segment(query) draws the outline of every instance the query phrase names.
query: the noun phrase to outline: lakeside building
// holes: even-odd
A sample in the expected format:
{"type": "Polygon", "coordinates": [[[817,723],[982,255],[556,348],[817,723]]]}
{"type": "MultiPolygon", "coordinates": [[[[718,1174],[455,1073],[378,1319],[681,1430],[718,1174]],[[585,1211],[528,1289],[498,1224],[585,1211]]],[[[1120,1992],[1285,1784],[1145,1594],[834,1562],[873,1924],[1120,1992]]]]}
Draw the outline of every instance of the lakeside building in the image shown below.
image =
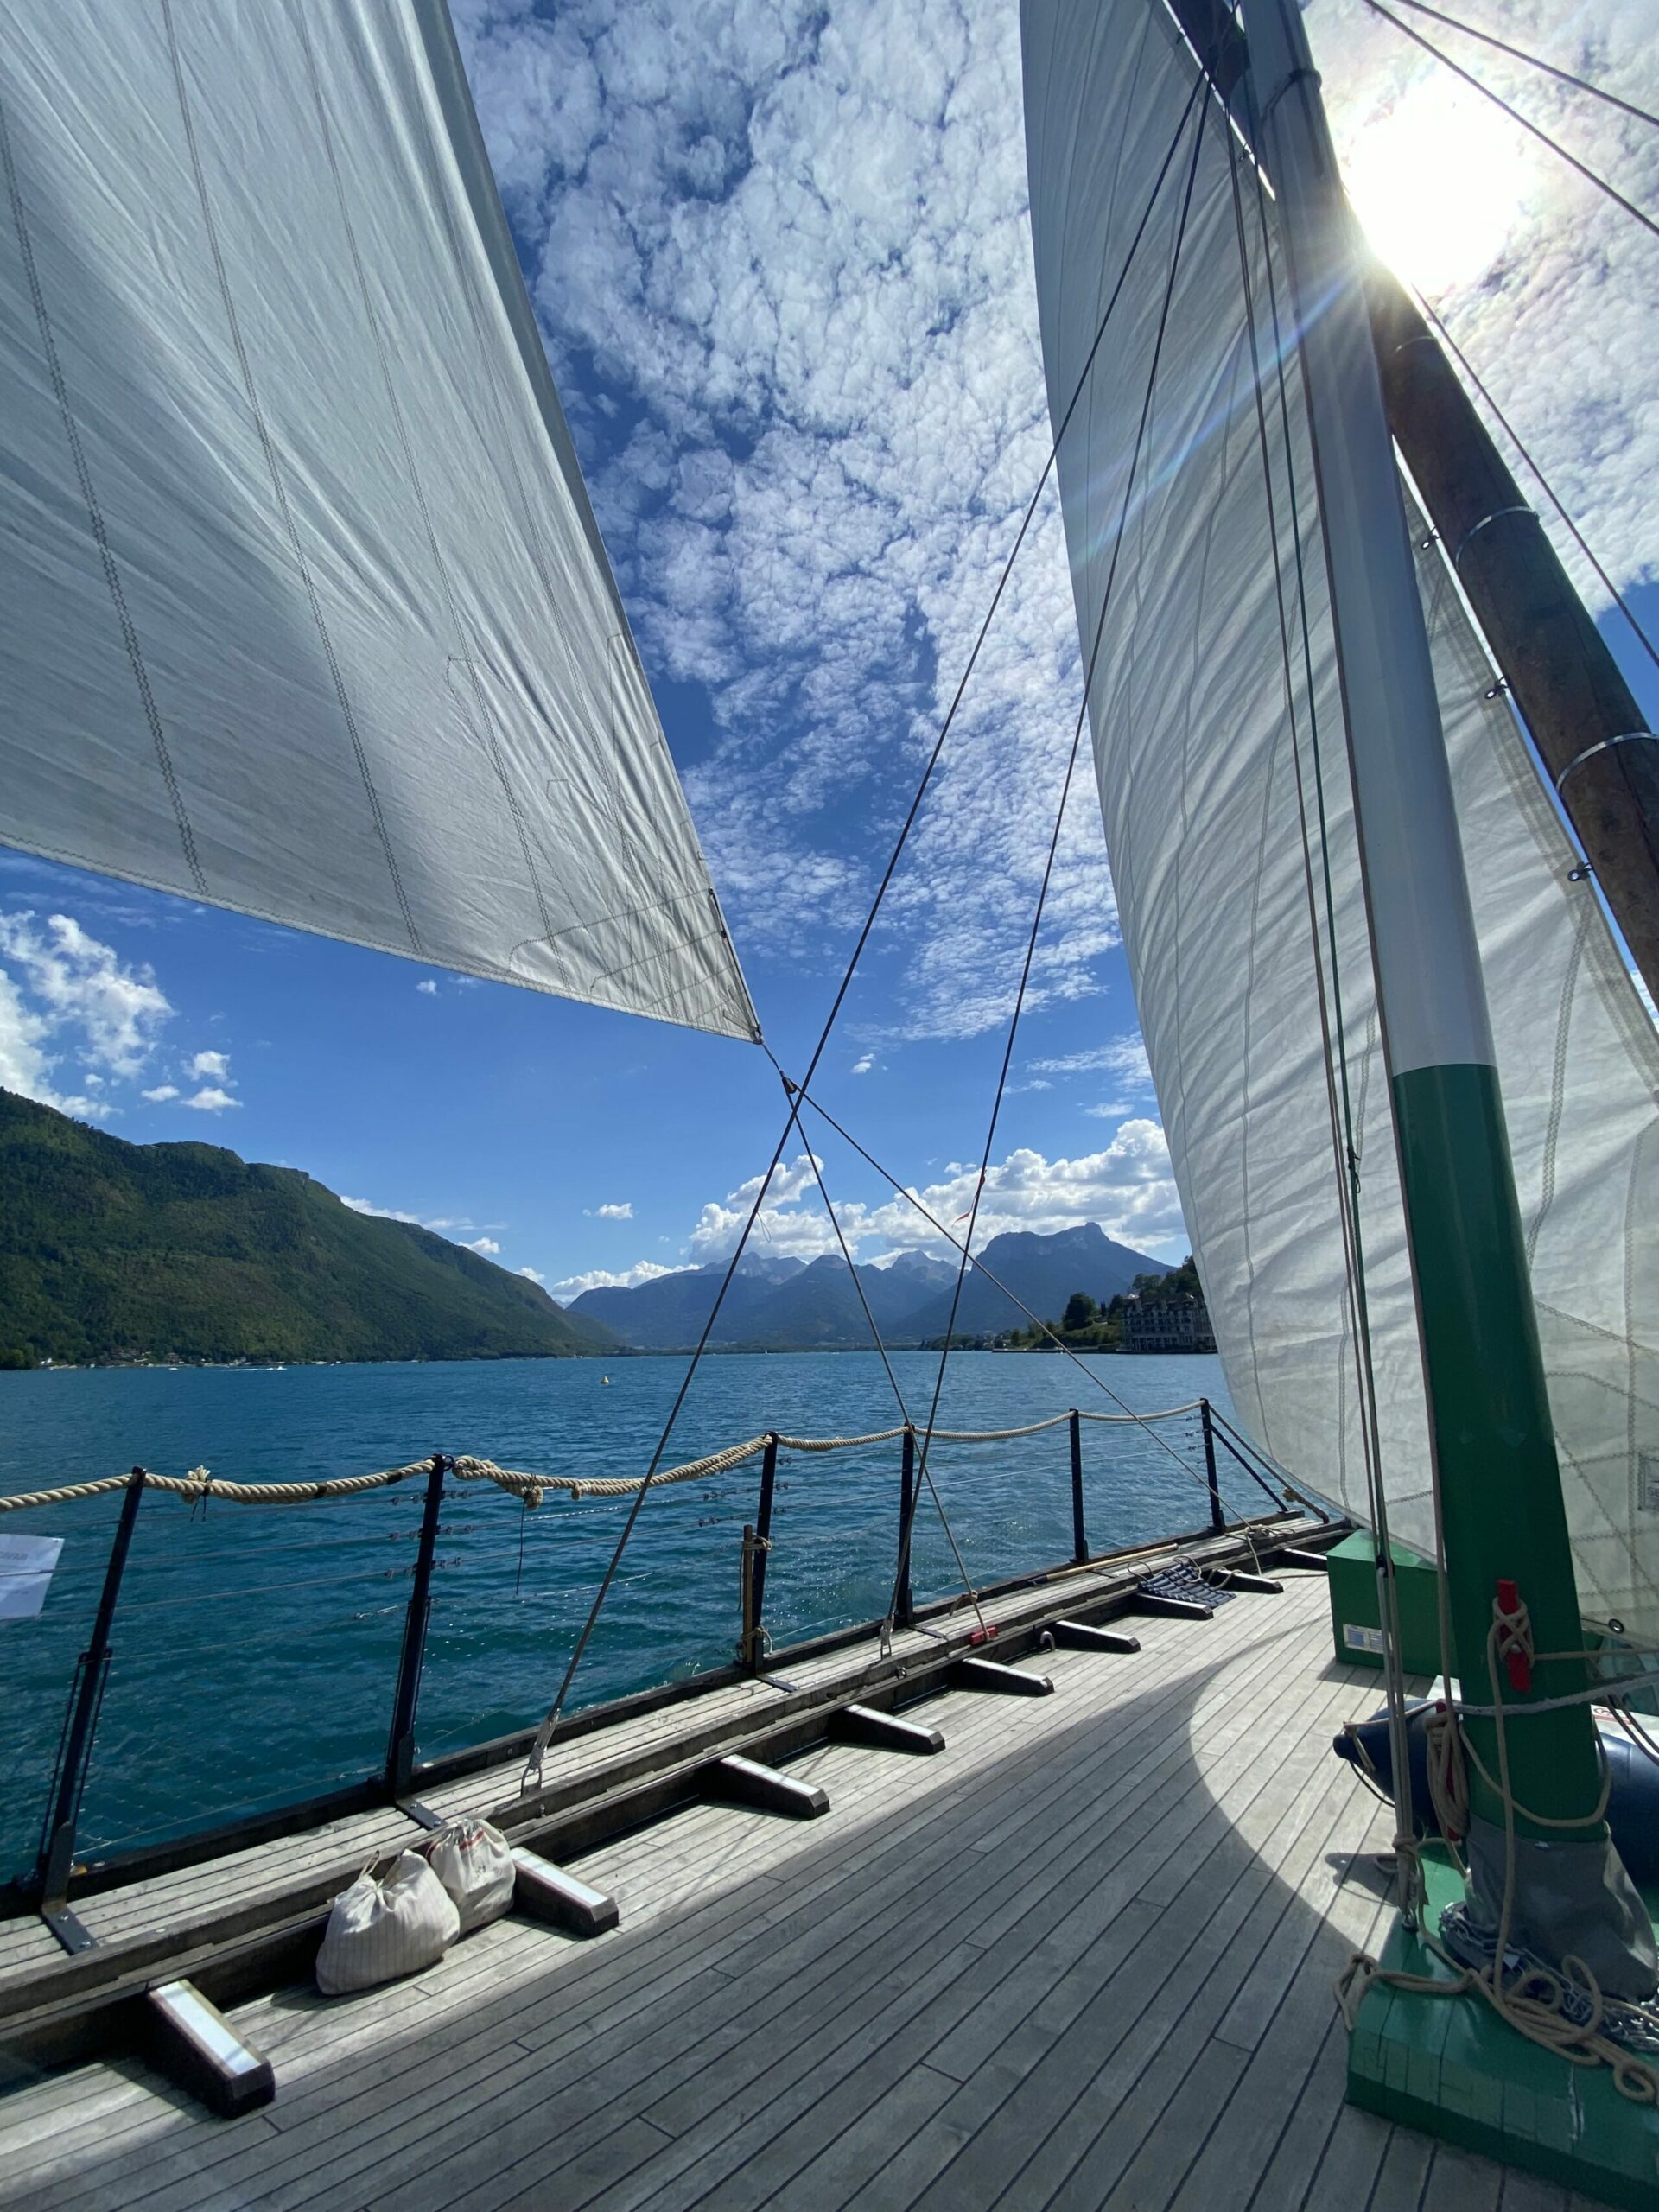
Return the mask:
{"type": "Polygon", "coordinates": [[[1131,1296],[1125,1300],[1122,1313],[1122,1350],[1131,1352],[1214,1352],[1216,1344],[1206,1306],[1203,1300],[1186,1295],[1153,1297],[1131,1296]]]}

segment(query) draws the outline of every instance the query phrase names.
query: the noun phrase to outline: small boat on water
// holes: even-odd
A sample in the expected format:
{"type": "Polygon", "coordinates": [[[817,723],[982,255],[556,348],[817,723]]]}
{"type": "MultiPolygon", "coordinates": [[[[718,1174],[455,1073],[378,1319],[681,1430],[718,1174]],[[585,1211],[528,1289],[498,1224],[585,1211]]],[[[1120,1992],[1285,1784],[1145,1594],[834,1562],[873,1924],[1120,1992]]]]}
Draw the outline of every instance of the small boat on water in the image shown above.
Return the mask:
{"type": "MultiPolygon", "coordinates": [[[[1088,728],[1141,1023],[1237,1427],[1201,1408],[1202,1527],[1103,1557],[1087,1543],[1080,1440],[1099,1401],[1034,1426],[1067,1428],[1076,1542],[1066,1556],[918,1605],[909,1570],[945,1452],[1027,1433],[943,1431],[933,1401],[865,1437],[756,1434],[675,1466],[672,1415],[639,1473],[509,1468],[464,1452],[271,1485],[147,1471],[100,1478],[118,1518],[31,1870],[0,1922],[0,2044],[21,2086],[0,2101],[0,2202],[177,2204],[719,2202],[1339,2205],[1366,2202],[1411,2128],[1608,2202],[1650,2204],[1659,2136],[1655,1923],[1608,1828],[1595,1700],[1637,1719],[1622,1764],[1656,1755],[1638,1721],[1659,1635],[1659,1043],[1630,966],[1659,987],[1659,768],[1636,702],[1418,306],[1361,253],[1293,0],[1024,0],[1023,63],[1038,314],[1078,623],[1084,695],[1052,836],[1088,728]],[[89,1864],[76,1837],[137,1514],[357,1499],[420,1490],[385,1770],[318,1798],[89,1864]],[[422,1759],[417,1707],[445,1504],[468,1482],[535,1510],[550,1488],[616,1504],[619,1535],[583,1624],[537,1656],[541,1725],[422,1759]],[[580,1713],[569,1694],[650,1500],[752,1465],[734,1663],[580,1713]],[[302,1990],[343,1880],[484,1818],[513,1866],[517,1911],[347,2015],[302,1990]],[[779,1651],[766,1624],[779,1455],[895,1454],[893,1592],[883,1617],[779,1651]],[[1391,1812],[1382,1829],[1327,1745],[1358,1658],[1382,1662],[1391,1812]],[[1454,1681],[1414,1815],[1408,1673],[1454,1681]],[[1371,1618],[1342,1612],[1336,1540],[1364,1530],[1371,1618]],[[1407,1569],[1433,1586],[1432,1666],[1407,1644],[1407,1569]],[[130,2069],[137,2050],[229,2119],[221,2132],[130,2069]],[[1220,1468],[1266,1489],[1269,1511],[1227,1512],[1220,1468]]],[[[25,852],[398,956],[758,1044],[762,1033],[672,762],[552,382],[442,0],[131,6],[7,0],[3,139],[11,230],[0,273],[0,587],[11,615],[0,837],[25,852]]],[[[786,1147],[829,1117],[812,1085],[847,984],[787,1096],[734,1270],[786,1147]]],[[[972,1267],[979,1201],[936,1235],[972,1267]]],[[[0,1504],[50,1514],[66,1490],[0,1504]]]]}

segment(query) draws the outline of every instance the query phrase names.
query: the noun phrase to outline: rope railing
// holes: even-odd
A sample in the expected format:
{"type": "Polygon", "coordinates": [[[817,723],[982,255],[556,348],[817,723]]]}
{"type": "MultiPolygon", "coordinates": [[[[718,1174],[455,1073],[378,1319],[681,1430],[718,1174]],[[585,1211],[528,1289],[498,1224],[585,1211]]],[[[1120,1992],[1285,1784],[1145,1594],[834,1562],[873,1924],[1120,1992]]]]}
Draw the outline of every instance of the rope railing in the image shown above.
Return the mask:
{"type": "MultiPolygon", "coordinates": [[[[194,1503],[213,1500],[246,1505],[304,1504],[361,1495],[430,1475],[436,1457],[459,1481],[488,1481],[533,1509],[550,1490],[576,1499],[632,1497],[648,1484],[653,1490],[716,1476],[762,1455],[773,1434],[780,1450],[808,1455],[862,1449],[899,1440],[907,1432],[902,1424],[868,1433],[810,1438],[767,1432],[647,1478],[572,1477],[507,1468],[481,1456],[440,1454],[388,1470],[307,1482],[245,1483],[213,1475],[204,1466],[179,1478],[143,1470],[34,1491],[0,1496],[0,1513],[53,1507],[129,1489],[141,1480],[146,1488],[194,1503]]],[[[1100,1424],[1140,1426],[1198,1413],[1202,1400],[1148,1414],[1109,1414],[1071,1408],[1022,1426],[980,1431],[936,1429],[931,1433],[936,1443],[982,1444],[1020,1440],[1065,1424],[1075,1419],[1100,1424]]]]}
{"type": "MultiPolygon", "coordinates": [[[[1189,1464],[1182,1434],[1160,1443],[1206,1494],[1211,1530],[1228,1525],[1216,1452],[1222,1446],[1268,1493],[1271,1510],[1283,1512],[1282,1476],[1201,1398],[1148,1414],[1072,1408],[998,1428],[925,1429],[910,1421],[862,1433],[802,1437],[769,1429],[686,1462],[634,1477],[562,1474],[512,1468],[479,1455],[435,1452],[402,1465],[310,1480],[236,1481],[199,1465],[179,1476],[144,1469],[0,1496],[0,1516],[118,1495],[119,1509],[90,1635],[73,1673],[34,1874],[20,1878],[48,1911],[66,1907],[82,1803],[111,1655],[117,1612],[146,1622],[184,1618],[169,1609],[218,1601],[213,1592],[146,1586],[120,1600],[134,1529],[147,1491],[187,1503],[280,1507],[333,1502],[412,1484],[423,1497],[417,1531],[398,1523],[399,1539],[417,1538],[412,1561],[372,1560],[377,1579],[409,1577],[384,1769],[361,1783],[365,1802],[407,1796],[416,1765],[417,1711],[434,1600],[434,1578],[456,1562],[439,1556],[440,1536],[467,1537],[493,1520],[488,1512],[444,1517],[461,1484],[491,1486],[520,1501],[515,1592],[523,1575],[528,1512],[556,1491],[578,1516],[622,1500],[635,1513],[646,1490],[710,1482],[760,1461],[754,1505],[721,1484],[711,1501],[725,1510],[697,1519],[698,1529],[742,1522],[742,1632],[735,1656],[744,1673],[763,1675],[777,1639],[766,1611],[766,1560],[781,1542],[784,1603],[796,1631],[839,1632],[873,1573],[880,1588],[884,1567],[869,1564],[870,1539],[889,1514],[820,1533],[773,1526],[773,1493],[785,1455],[867,1453],[864,1463],[832,1479],[806,1476],[798,1487],[820,1500],[881,1496],[883,1447],[892,1447],[900,1568],[899,1624],[915,1623],[908,1556],[924,1443],[957,1447],[997,1446],[1070,1427],[1065,1476],[1046,1498],[1046,1519],[1025,1529],[1020,1557],[1001,1560],[1004,1573],[1083,1564],[1094,1555],[1086,1529],[1084,1422],[1134,1427],[1187,1420],[1202,1445],[1203,1465],[1189,1464]],[[1064,1560],[1058,1536],[1069,1502],[1071,1543],[1064,1560]],[[1033,1562],[1025,1553],[1053,1539],[1052,1554],[1033,1562]],[[789,1562],[804,1545],[814,1566],[789,1562]]],[[[314,1524],[288,1523],[315,1536],[296,1547],[288,1533],[270,1532],[264,1556],[285,1580],[238,1584],[239,1599],[257,1587],[279,1592],[341,1592],[369,1567],[334,1574],[326,1552],[366,1533],[356,1522],[325,1539],[314,1524]]],[[[139,1572],[150,1574],[175,1560],[175,1546],[158,1548],[139,1572]]],[[[565,1530],[561,1511],[548,1535],[580,1541],[597,1530],[565,1530]]],[[[295,1633],[287,1619],[266,1630],[267,1643],[295,1633]]],[[[1018,1531],[1005,1509],[1001,1518],[1004,1546],[1018,1531]]],[[[991,1471],[983,1461],[967,1481],[984,1487],[991,1471]]],[[[234,1555],[219,1548],[202,1556],[219,1561],[234,1555]]]]}

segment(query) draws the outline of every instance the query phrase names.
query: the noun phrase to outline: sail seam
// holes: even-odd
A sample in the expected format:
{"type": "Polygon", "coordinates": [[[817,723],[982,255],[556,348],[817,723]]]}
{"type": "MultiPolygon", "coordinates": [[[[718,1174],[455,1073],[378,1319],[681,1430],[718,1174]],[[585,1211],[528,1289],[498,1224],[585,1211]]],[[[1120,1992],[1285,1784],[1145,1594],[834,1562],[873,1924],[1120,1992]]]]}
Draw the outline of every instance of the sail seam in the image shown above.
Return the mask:
{"type": "Polygon", "coordinates": [[[322,141],[364,314],[372,340],[389,408],[446,605],[483,725],[487,749],[507,803],[546,938],[553,934],[553,922],[532,851],[522,806],[509,779],[501,753],[499,732],[456,603],[448,568],[440,547],[427,496],[392,377],[380,321],[373,306],[347,200],[320,79],[310,29],[303,4],[295,12],[322,141]]]}
{"type": "Polygon", "coordinates": [[[70,399],[29,232],[3,105],[0,103],[0,156],[3,161],[13,219],[44,356],[91,528],[162,776],[171,801],[187,864],[198,892],[205,898],[211,895],[174,766],[136,626],[132,619],[70,399]]]}
{"type": "Polygon", "coordinates": [[[373,823],[411,945],[418,956],[423,950],[397,864],[353,709],[292,510],[271,434],[263,411],[235,305],[209,196],[174,21],[172,0],[162,0],[162,15],[190,164],[212,262],[246,398],[272,481],[273,490],[326,659],[337,701],[349,736],[373,823]]]}

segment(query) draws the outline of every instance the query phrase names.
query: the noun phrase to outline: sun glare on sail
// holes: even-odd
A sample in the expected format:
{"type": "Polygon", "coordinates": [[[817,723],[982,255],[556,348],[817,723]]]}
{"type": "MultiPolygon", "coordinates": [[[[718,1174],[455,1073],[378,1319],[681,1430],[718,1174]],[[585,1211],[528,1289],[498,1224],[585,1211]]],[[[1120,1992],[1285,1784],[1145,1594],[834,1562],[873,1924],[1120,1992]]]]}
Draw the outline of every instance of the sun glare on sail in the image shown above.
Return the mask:
{"type": "Polygon", "coordinates": [[[1348,146],[1343,170],[1349,194],[1374,250],[1393,270],[1420,292],[1433,295],[1477,279],[1498,259],[1520,215],[1527,167],[1513,127],[1487,105],[1461,87],[1431,80],[1414,85],[1388,113],[1366,125],[1348,146]]]}

